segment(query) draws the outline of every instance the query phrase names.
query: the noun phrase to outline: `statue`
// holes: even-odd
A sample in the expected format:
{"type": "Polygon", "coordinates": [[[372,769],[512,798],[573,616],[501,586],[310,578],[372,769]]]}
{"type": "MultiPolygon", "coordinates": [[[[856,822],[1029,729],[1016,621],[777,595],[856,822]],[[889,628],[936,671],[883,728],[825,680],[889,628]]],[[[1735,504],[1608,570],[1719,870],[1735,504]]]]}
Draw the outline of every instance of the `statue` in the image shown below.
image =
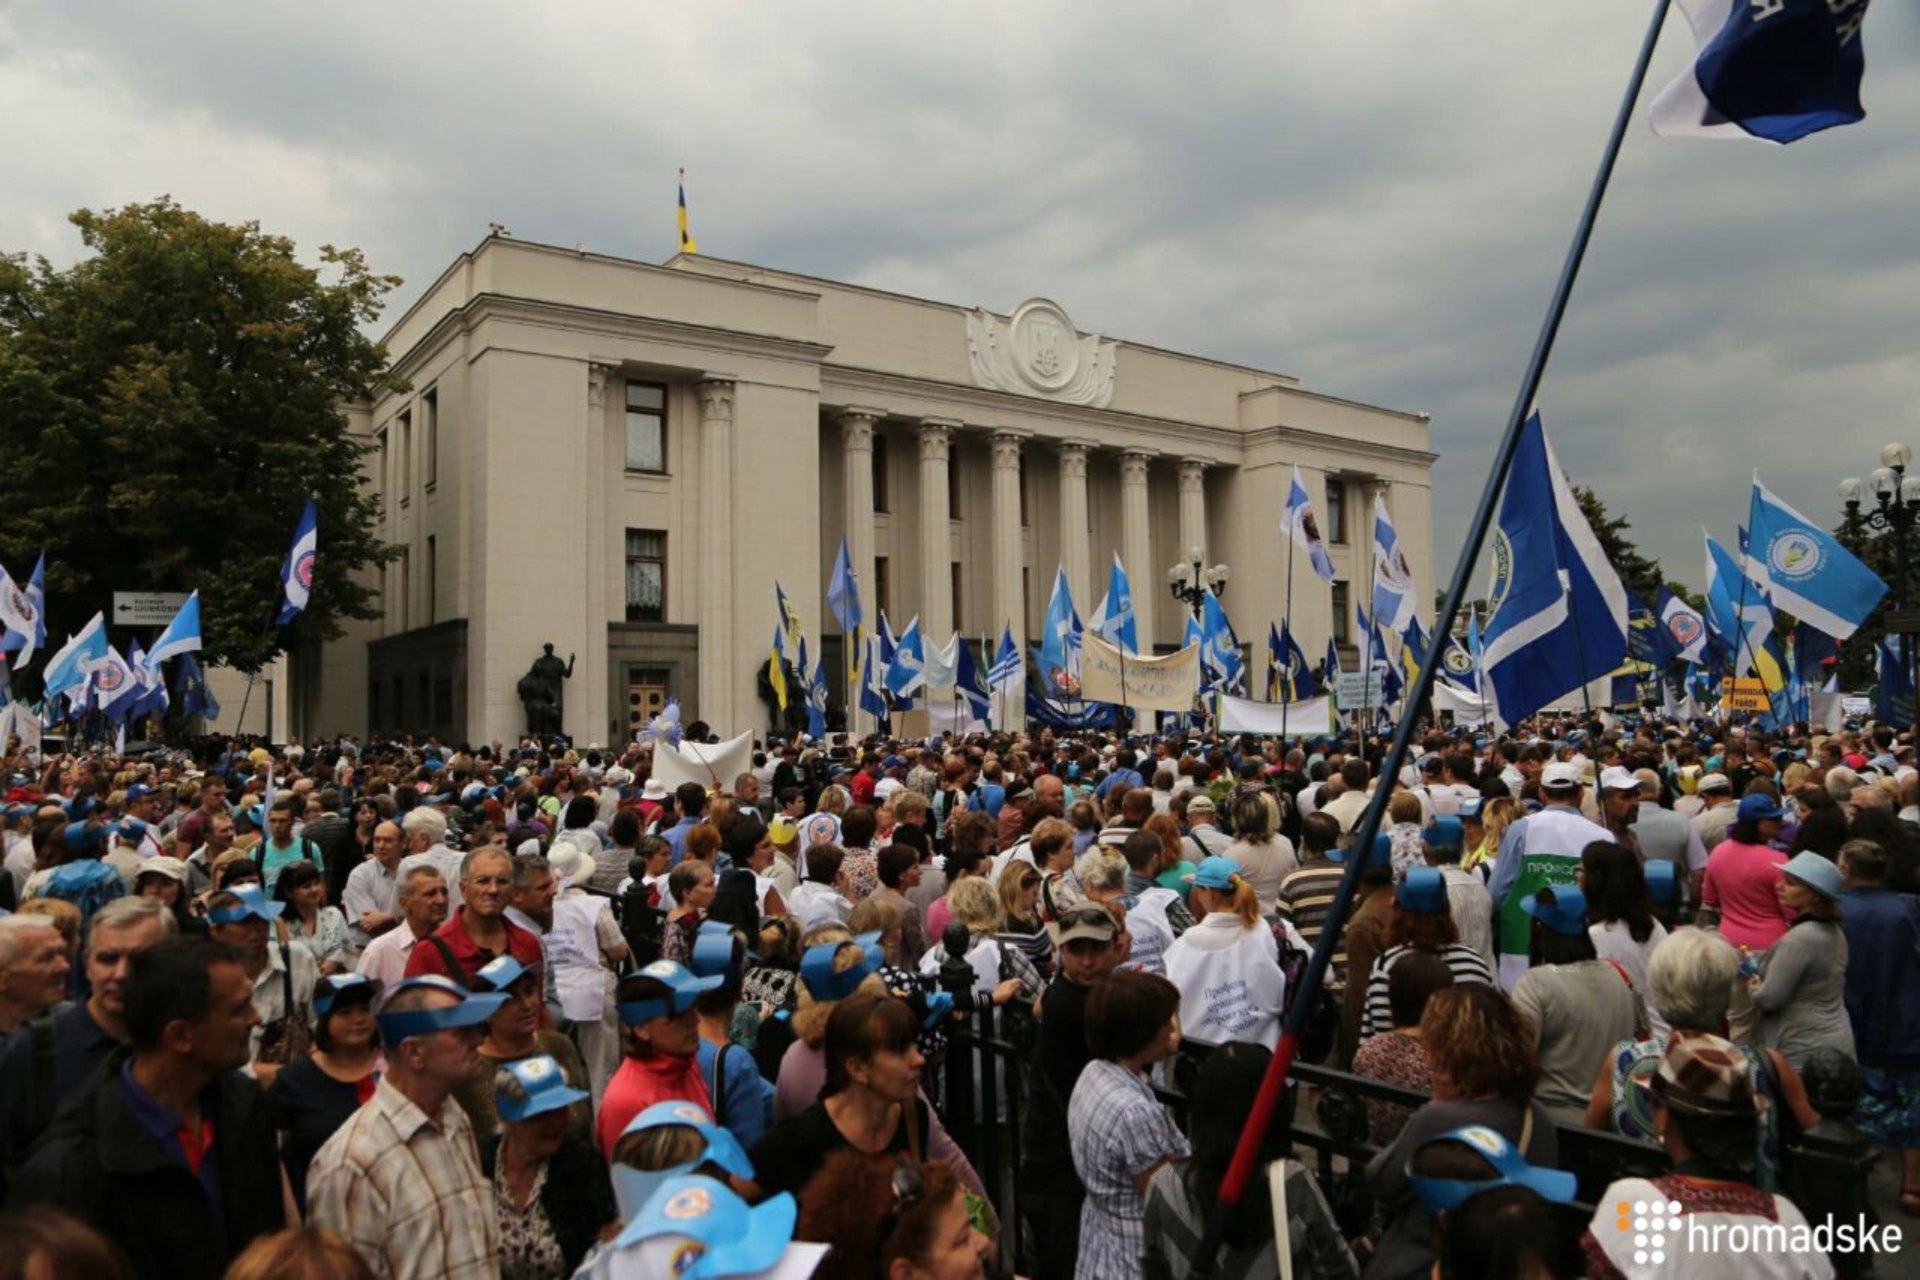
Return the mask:
{"type": "Polygon", "coordinates": [[[534,660],[528,671],[518,682],[517,691],[526,713],[528,732],[545,738],[563,733],[564,680],[569,679],[573,673],[575,656],[571,653],[564,663],[554,655],[554,645],[548,643],[543,646],[543,655],[534,660]]]}

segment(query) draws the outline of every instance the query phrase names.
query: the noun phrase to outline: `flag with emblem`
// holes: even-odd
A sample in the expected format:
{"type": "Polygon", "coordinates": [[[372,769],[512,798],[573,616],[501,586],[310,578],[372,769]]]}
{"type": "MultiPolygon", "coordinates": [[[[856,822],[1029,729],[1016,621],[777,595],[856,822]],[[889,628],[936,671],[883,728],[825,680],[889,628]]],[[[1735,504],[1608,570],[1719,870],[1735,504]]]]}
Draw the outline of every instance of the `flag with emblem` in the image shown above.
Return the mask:
{"type": "Polygon", "coordinates": [[[282,568],[282,605],[276,618],[276,625],[287,625],[309,606],[317,545],[317,516],[315,501],[309,497],[305,504],[290,547],[282,568]]]}

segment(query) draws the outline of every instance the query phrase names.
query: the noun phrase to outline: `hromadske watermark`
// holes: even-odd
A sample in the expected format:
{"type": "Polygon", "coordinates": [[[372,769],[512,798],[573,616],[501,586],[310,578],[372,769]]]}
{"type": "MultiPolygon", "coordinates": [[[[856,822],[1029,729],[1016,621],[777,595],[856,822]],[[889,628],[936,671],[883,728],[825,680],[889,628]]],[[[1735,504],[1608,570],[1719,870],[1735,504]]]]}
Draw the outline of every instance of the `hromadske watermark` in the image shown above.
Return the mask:
{"type": "Polygon", "coordinates": [[[1641,1265],[1665,1263],[1668,1252],[1682,1252],[1694,1256],[1755,1253],[1822,1254],[1897,1253],[1902,1248],[1903,1232],[1900,1226],[1871,1223],[1863,1214],[1851,1222],[1827,1220],[1817,1224],[1788,1224],[1756,1218],[1738,1222],[1706,1222],[1683,1214],[1678,1201],[1620,1201],[1615,1204],[1617,1230],[1632,1235],[1634,1263],[1641,1265]]]}

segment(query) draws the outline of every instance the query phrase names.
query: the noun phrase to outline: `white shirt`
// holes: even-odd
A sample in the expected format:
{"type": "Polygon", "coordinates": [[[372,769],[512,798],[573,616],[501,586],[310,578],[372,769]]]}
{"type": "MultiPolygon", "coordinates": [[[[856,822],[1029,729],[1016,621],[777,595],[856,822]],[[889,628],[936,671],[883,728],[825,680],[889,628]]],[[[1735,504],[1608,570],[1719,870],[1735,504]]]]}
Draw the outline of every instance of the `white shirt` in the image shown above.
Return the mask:
{"type": "Polygon", "coordinates": [[[816,925],[831,922],[844,923],[850,916],[852,904],[831,886],[809,881],[800,884],[788,904],[790,913],[800,921],[802,934],[816,925]]]}
{"type": "Polygon", "coordinates": [[[404,918],[395,928],[373,939],[362,953],[355,970],[382,983],[383,987],[389,988],[403,979],[411,953],[418,939],[404,918]]]}
{"type": "Polygon", "coordinates": [[[447,885],[449,897],[449,918],[462,906],[462,897],[459,885],[461,866],[465,856],[448,848],[443,844],[437,844],[424,851],[410,854],[403,858],[396,869],[395,877],[398,882],[404,883],[408,874],[415,866],[428,866],[440,872],[447,885]]]}
{"type": "Polygon", "coordinates": [[[1285,978],[1278,964],[1278,948],[1271,930],[1259,924],[1248,930],[1231,912],[1219,911],[1207,914],[1168,948],[1165,958],[1167,976],[1181,992],[1180,1016],[1183,1035],[1202,1043],[1217,1044],[1233,1040],[1259,1043],[1271,1048],[1277,1042],[1285,1001],[1285,978]]]}
{"type": "Polygon", "coordinates": [[[348,924],[349,932],[357,946],[364,948],[373,937],[361,929],[359,922],[364,913],[374,911],[392,914],[397,912],[397,876],[376,858],[367,858],[350,872],[342,894],[342,909],[348,924]]]}

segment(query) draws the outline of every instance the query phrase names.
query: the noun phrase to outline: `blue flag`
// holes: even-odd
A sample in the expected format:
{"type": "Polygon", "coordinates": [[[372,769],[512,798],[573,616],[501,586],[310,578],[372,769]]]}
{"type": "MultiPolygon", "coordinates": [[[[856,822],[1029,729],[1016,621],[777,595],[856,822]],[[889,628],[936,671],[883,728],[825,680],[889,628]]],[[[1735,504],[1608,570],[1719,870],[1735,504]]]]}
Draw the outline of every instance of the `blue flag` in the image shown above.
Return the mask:
{"type": "Polygon", "coordinates": [[[825,713],[829,692],[823,651],[809,676],[807,669],[807,653],[805,636],[799,638],[798,655],[800,665],[799,674],[807,682],[805,704],[809,733],[816,741],[824,737],[826,730],[825,713]]]}
{"type": "Polygon", "coordinates": [[[1276,634],[1270,634],[1270,643],[1276,656],[1274,660],[1276,689],[1270,697],[1272,701],[1293,702],[1308,700],[1320,696],[1322,684],[1310,667],[1303,651],[1290,630],[1290,625],[1282,625],[1276,634]]]}
{"type": "Polygon", "coordinates": [[[926,673],[925,649],[919,620],[917,614],[898,638],[885,675],[885,687],[896,697],[910,697],[924,685],[926,673]]]}
{"type": "Polygon", "coordinates": [[[1658,96],[1650,113],[1655,133],[1672,136],[1740,137],[1785,144],[1832,127],[1854,123],[1865,117],[1860,91],[1865,68],[1860,32],[1869,0],[1680,0],[1698,44],[1697,59],[1658,96]]]}
{"type": "Polygon", "coordinates": [[[202,648],[200,610],[197,589],[186,600],[146,656],[144,665],[149,669],[156,669],[167,660],[202,648]]]}
{"type": "Polygon", "coordinates": [[[987,677],[988,684],[992,689],[1001,690],[1024,675],[1024,663],[1012,636],[1010,624],[1005,624],[997,655],[987,677]]]}
{"type": "Polygon", "coordinates": [[[1231,692],[1241,688],[1245,662],[1238,639],[1216,595],[1208,590],[1202,603],[1201,633],[1203,670],[1211,673],[1211,683],[1215,688],[1231,692]]]}
{"type": "Polygon", "coordinates": [[[874,716],[878,720],[887,720],[894,709],[893,700],[889,697],[885,682],[888,664],[880,658],[880,640],[878,636],[870,636],[866,645],[865,661],[860,669],[862,676],[860,684],[858,704],[861,711],[874,716]]]}
{"type": "Polygon", "coordinates": [[[1128,654],[1138,653],[1138,640],[1133,598],[1127,572],[1116,551],[1110,571],[1108,591],[1090,624],[1096,632],[1128,654]]]}
{"type": "Polygon", "coordinates": [[[310,497],[305,504],[281,572],[283,601],[276,619],[276,625],[287,625],[308,607],[312,585],[317,544],[317,517],[315,503],[310,497]]]}
{"type": "Polygon", "coordinates": [[[97,612],[79,632],[71,637],[49,660],[43,676],[45,693],[50,698],[85,685],[95,665],[107,658],[108,649],[104,616],[97,612]]]}
{"type": "Polygon", "coordinates": [[[987,719],[990,698],[971,643],[962,635],[958,639],[958,650],[954,688],[967,704],[970,718],[980,720],[987,719]]]}
{"type": "Polygon", "coordinates": [[[834,565],[828,587],[827,600],[831,611],[846,635],[851,636],[862,623],[863,616],[857,579],[850,557],[847,542],[843,537],[834,565]]]}
{"type": "Polygon", "coordinates": [[[1626,656],[1628,624],[1626,591],[1584,517],[1535,412],[1525,423],[1504,491],[1494,544],[1495,576],[1484,640],[1481,690],[1499,727],[1512,726],[1568,693],[1616,669],[1626,656]]]}
{"type": "Polygon", "coordinates": [[[1661,669],[1669,664],[1676,653],[1654,606],[1635,593],[1629,592],[1629,654],[1636,659],[1661,669]]]}
{"type": "Polygon", "coordinates": [[[1832,536],[1768,491],[1755,475],[1749,517],[1750,566],[1755,578],[1763,585],[1774,608],[1785,611],[1838,640],[1846,640],[1887,594],[1888,585],[1832,536]]]}
{"type": "Polygon", "coordinates": [[[182,655],[176,666],[176,686],[184,715],[203,717],[210,720],[218,718],[221,710],[220,705],[209,689],[198,659],[190,653],[182,655]]]}
{"type": "Polygon", "coordinates": [[[1668,650],[1674,658],[1696,664],[1705,661],[1709,637],[1705,620],[1697,610],[1663,584],[1656,607],[1658,620],[1666,637],[1668,650]]]}
{"type": "Polygon", "coordinates": [[[1292,471],[1290,486],[1283,517],[1283,530],[1294,544],[1307,555],[1314,573],[1324,581],[1331,584],[1337,573],[1318,527],[1308,494],[1301,477],[1299,467],[1295,464],[1292,471]]]}
{"type": "Polygon", "coordinates": [[[1758,674],[1770,692],[1785,688],[1785,670],[1775,656],[1774,620],[1764,587],[1723,547],[1707,535],[1708,615],[1714,629],[1723,637],[1736,675],[1758,674]]]}
{"type": "Polygon", "coordinates": [[[1057,572],[1043,625],[1038,661],[1042,695],[1050,697],[1077,697],[1082,624],[1075,610],[1064,567],[1057,572]]]}
{"type": "Polygon", "coordinates": [[[1400,633],[1413,617],[1417,604],[1417,591],[1409,564],[1382,495],[1376,492],[1374,507],[1372,608],[1375,622],[1385,632],[1400,633]]]}
{"type": "Polygon", "coordinates": [[[1320,672],[1323,687],[1330,691],[1336,690],[1341,672],[1340,660],[1336,641],[1330,636],[1327,642],[1326,652],[1320,672]]]}
{"type": "Polygon", "coordinates": [[[1890,724],[1911,725],[1915,718],[1915,691],[1911,671],[1903,648],[1902,637],[1884,635],[1876,646],[1876,717],[1890,724]]]}

